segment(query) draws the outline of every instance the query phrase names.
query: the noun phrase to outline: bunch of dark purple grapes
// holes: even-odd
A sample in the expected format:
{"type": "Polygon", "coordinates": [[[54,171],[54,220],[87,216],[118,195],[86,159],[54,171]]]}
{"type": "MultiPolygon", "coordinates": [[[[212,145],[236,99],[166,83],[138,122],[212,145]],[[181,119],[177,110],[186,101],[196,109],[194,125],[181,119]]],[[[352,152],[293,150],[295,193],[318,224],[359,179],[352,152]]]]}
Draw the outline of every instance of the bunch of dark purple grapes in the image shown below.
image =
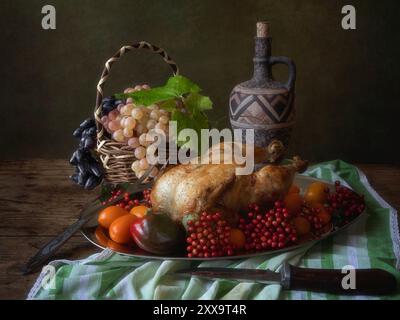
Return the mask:
{"type": "MultiPolygon", "coordinates": [[[[80,140],[78,149],[73,154],[70,160],[70,164],[76,167],[75,172],[70,178],[74,182],[87,190],[91,190],[101,183],[103,176],[103,171],[101,165],[96,158],[93,153],[96,143],[96,133],[97,133],[95,121],[92,117],[82,122],[80,126],[74,131],[73,136],[80,140]]],[[[103,99],[102,106],[102,116],[107,114],[111,111],[115,109],[120,102],[112,97],[107,97],[103,99]]]]}
{"type": "Polygon", "coordinates": [[[108,96],[110,97],[105,97],[102,101],[102,109],[101,116],[106,116],[110,112],[117,108],[118,105],[124,103],[122,102],[124,101],[115,99],[113,96],[108,96]]]}
{"type": "Polygon", "coordinates": [[[75,166],[75,173],[70,177],[74,182],[88,190],[92,189],[99,185],[103,177],[101,166],[94,156],[92,152],[96,144],[96,127],[94,119],[88,118],[74,131],[73,135],[80,140],[78,149],[74,152],[70,160],[71,165],[75,166]]]}

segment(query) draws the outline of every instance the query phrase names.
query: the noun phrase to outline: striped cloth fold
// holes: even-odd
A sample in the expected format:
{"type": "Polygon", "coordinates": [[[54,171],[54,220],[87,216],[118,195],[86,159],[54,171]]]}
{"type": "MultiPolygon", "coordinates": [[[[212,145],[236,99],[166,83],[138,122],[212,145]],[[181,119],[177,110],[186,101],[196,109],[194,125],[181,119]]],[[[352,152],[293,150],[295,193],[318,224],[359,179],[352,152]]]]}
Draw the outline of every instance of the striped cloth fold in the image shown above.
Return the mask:
{"type": "Polygon", "coordinates": [[[340,233],[317,244],[281,254],[264,256],[236,261],[229,260],[197,263],[185,261],[167,261],[146,260],[119,255],[107,250],[78,261],[59,260],[52,262],[43,269],[35,284],[28,295],[28,299],[259,299],[263,300],[280,299],[323,299],[400,299],[400,291],[390,296],[378,297],[356,296],[346,296],[300,291],[282,291],[280,285],[270,285],[222,280],[213,281],[194,278],[185,280],[174,277],[171,273],[175,270],[197,265],[201,266],[269,269],[277,272],[285,261],[298,266],[314,268],[341,268],[346,265],[351,265],[357,268],[381,268],[392,273],[400,281],[400,242],[397,212],[377,194],[368,182],[366,177],[358,168],[340,160],[336,160],[315,165],[309,168],[305,175],[332,181],[338,180],[366,197],[367,213],[359,221],[340,233]],[[56,276],[50,278],[52,270],[56,276]]]}

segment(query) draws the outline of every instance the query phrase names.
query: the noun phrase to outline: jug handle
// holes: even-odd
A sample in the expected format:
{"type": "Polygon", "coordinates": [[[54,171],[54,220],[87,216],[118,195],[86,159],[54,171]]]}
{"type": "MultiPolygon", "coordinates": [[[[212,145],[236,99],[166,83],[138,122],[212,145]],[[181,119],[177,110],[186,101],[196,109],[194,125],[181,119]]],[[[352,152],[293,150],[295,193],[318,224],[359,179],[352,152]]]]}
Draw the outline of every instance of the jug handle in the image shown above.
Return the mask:
{"type": "Polygon", "coordinates": [[[282,56],[272,56],[274,57],[270,57],[269,62],[271,66],[275,65],[276,64],[284,64],[288,66],[288,70],[289,76],[287,83],[284,85],[288,91],[291,91],[294,87],[296,79],[296,66],[294,62],[290,58],[282,56]]]}

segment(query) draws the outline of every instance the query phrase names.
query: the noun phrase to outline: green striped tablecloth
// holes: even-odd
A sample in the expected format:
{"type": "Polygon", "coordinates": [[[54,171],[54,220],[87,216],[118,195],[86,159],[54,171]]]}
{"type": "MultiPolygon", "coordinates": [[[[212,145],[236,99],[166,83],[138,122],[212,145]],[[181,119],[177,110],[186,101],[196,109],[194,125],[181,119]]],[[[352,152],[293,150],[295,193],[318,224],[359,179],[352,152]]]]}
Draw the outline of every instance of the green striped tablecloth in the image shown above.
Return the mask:
{"type": "MultiPolygon", "coordinates": [[[[280,285],[264,285],[244,282],[240,283],[225,280],[211,281],[194,278],[185,280],[170,275],[172,271],[194,265],[196,263],[181,261],[155,261],[138,259],[115,254],[108,250],[79,261],[60,260],[51,262],[42,272],[28,295],[28,299],[368,299],[400,299],[400,291],[391,296],[377,297],[352,296],[348,297],[317,293],[294,291],[282,291],[280,285]],[[55,276],[51,277],[51,270],[55,270],[55,276]]],[[[357,268],[382,268],[394,274],[400,280],[399,250],[400,246],[397,212],[391,207],[372,189],[363,173],[355,167],[339,160],[313,165],[305,174],[310,176],[332,181],[339,180],[365,196],[367,207],[367,213],[364,218],[337,235],[325,240],[314,246],[273,256],[264,256],[238,261],[228,261],[204,262],[199,266],[223,266],[279,270],[284,260],[300,266],[316,268],[341,268],[346,265],[352,265],[357,268]]]]}

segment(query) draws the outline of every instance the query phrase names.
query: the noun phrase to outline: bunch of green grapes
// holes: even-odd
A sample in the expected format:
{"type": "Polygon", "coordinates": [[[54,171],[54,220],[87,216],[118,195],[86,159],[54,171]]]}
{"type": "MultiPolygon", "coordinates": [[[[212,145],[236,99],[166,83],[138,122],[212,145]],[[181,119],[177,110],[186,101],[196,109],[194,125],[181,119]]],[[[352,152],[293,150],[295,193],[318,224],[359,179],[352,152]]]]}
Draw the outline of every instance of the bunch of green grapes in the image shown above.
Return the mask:
{"type": "MultiPolygon", "coordinates": [[[[170,120],[170,114],[167,110],[160,109],[158,105],[154,104],[146,107],[145,106],[135,105],[132,98],[130,98],[118,105],[116,109],[103,116],[101,120],[104,127],[110,134],[114,141],[125,143],[131,147],[137,160],[132,163],[132,169],[139,179],[144,174],[149,167],[149,163],[147,159],[147,149],[154,141],[154,136],[148,133],[154,129],[158,129],[157,131],[168,136],[168,124],[170,120]]],[[[128,88],[123,92],[127,93],[150,89],[149,85],[143,85],[132,88],[128,88]]],[[[152,178],[158,174],[158,170],[155,166],[150,175],[152,178]]]]}

